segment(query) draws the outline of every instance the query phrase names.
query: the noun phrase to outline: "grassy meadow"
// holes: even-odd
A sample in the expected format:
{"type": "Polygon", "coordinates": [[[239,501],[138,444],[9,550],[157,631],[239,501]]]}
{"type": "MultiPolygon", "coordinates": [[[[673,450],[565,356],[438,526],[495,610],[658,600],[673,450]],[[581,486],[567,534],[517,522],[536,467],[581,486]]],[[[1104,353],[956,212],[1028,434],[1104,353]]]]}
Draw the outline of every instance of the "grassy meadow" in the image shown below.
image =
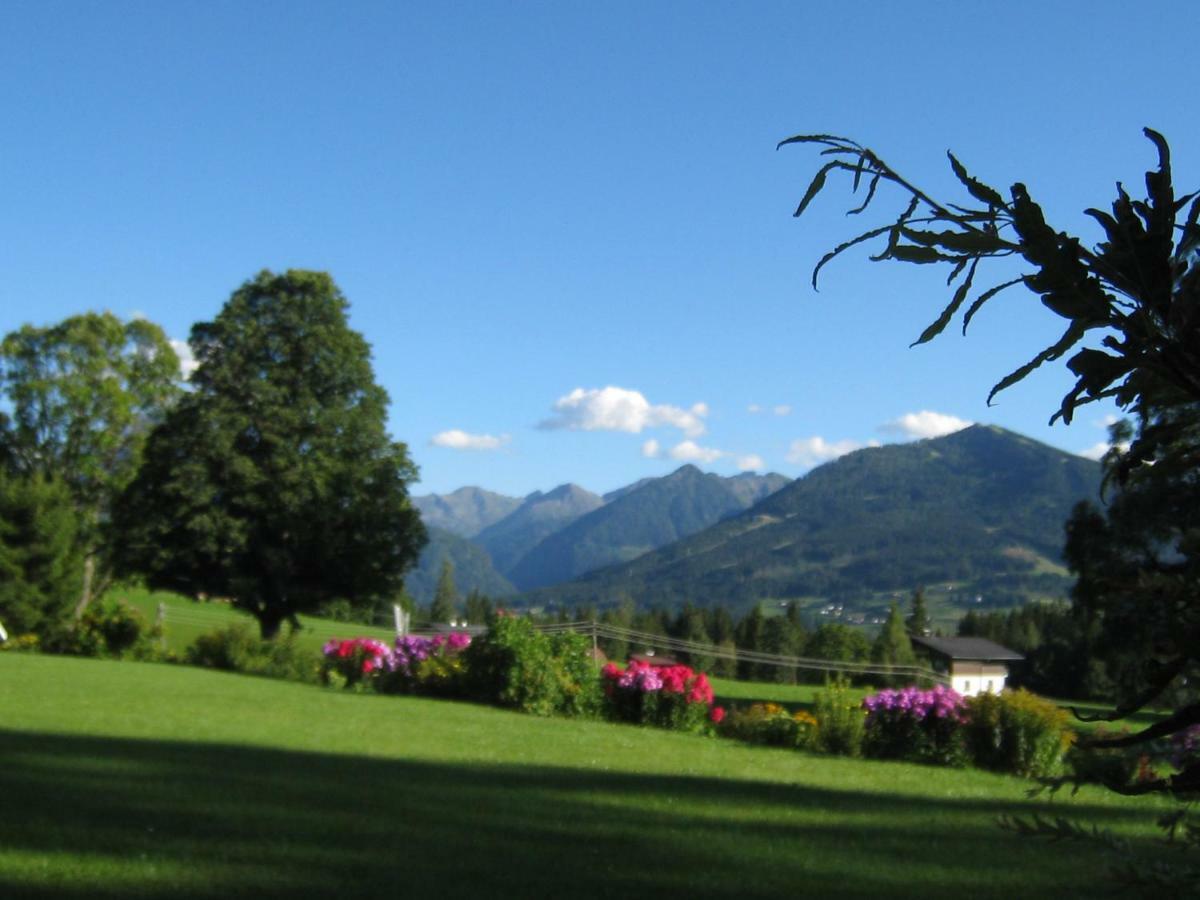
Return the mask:
{"type": "Polygon", "coordinates": [[[1116,832],[1152,854],[1157,846],[1153,820],[1166,803],[1085,790],[1073,799],[1030,800],[1023,780],[988,773],[820,757],[662,731],[566,719],[540,719],[469,704],[352,693],[175,666],[0,653],[0,798],[0,897],[316,897],[382,895],[449,897],[1005,897],[1104,891],[1105,853],[1093,843],[1061,847],[1019,837],[996,827],[1001,813],[1063,815],[1116,832]]]}
{"type": "MultiPolygon", "coordinates": [[[[133,587],[119,587],[111,590],[107,596],[130,604],[141,613],[147,624],[155,624],[161,605],[165,611],[163,629],[166,648],[180,656],[199,635],[234,625],[243,625],[258,634],[258,625],[250,615],[235,609],[227,603],[218,601],[198,602],[178,594],[133,587]]],[[[316,650],[332,637],[344,638],[353,636],[374,637],[390,642],[395,636],[394,628],[368,626],[356,623],[346,623],[300,614],[301,629],[296,638],[301,645],[316,650]]]]}

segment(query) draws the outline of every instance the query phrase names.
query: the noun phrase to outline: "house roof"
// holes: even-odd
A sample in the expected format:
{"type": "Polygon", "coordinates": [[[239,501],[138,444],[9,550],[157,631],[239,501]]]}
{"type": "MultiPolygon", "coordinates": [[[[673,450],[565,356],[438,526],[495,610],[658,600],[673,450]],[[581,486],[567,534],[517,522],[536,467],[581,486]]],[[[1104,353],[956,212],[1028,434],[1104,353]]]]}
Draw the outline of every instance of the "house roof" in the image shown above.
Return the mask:
{"type": "Polygon", "coordinates": [[[973,637],[931,637],[910,635],[910,639],[914,645],[924,647],[938,654],[954,660],[1013,661],[1023,660],[1025,656],[985,638],[973,637]]]}

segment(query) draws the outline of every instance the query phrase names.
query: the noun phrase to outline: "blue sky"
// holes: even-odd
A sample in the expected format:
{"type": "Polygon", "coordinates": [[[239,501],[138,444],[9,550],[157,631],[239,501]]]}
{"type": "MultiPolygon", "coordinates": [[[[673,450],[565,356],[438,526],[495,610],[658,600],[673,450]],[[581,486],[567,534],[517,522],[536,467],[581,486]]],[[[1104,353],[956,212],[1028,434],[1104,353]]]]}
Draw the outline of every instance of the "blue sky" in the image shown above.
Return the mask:
{"type": "Polygon", "coordinates": [[[475,484],[515,496],[570,481],[600,492],[692,462],[726,475],[748,465],[793,476],[849,447],[934,433],[959,421],[993,422],[1078,453],[1103,441],[1105,409],[1085,410],[1070,427],[1046,425],[1070,381],[1062,366],[1042,370],[986,407],[989,386],[1058,336],[1059,324],[1028,292],[1002,294],[962,338],[953,328],[929,346],[907,348],[948,298],[943,273],[849,256],[826,270],[819,294],[808,285],[812,264],[859,223],[842,217],[849,194],[830,191],[799,221],[790,216],[818,162],[812,151],[774,145],[795,132],[841,133],[870,146],[910,179],[937,193],[954,193],[944,151],[951,148],[979,178],[1003,188],[1022,179],[1056,226],[1096,239],[1083,208],[1110,204],[1117,179],[1137,190],[1155,155],[1140,129],[1149,124],[1172,141],[1177,189],[1200,188],[1200,122],[1182,39],[1200,24],[1195,2],[846,3],[89,3],[9,2],[0,7],[0,333],[95,308],[148,317],[182,340],[193,322],[212,318],[235,287],[261,269],[327,269],[351,302],[351,323],[373,345],[376,376],[392,397],[390,427],[422,468],[417,494],[475,484]]]}

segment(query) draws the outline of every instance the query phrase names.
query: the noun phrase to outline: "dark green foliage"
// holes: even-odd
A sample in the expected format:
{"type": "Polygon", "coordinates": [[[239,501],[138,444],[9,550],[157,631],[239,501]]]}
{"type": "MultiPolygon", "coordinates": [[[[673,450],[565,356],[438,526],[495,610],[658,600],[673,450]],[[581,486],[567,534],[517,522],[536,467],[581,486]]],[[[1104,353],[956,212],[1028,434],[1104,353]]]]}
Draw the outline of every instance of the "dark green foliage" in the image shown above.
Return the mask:
{"type": "MultiPolygon", "coordinates": [[[[871,648],[871,661],[882,665],[905,666],[912,666],[917,664],[916,656],[897,605],[893,603],[890,608],[888,617],[871,648]]],[[[907,683],[911,679],[898,677],[884,677],[887,683],[896,685],[907,683]]]]}
{"type": "MultiPolygon", "coordinates": [[[[1119,705],[1114,717],[1122,717],[1152,702],[1168,704],[1178,709],[1173,718],[1123,740],[1135,744],[1139,738],[1151,739],[1200,723],[1200,695],[1196,687],[1200,669],[1200,501],[1197,455],[1200,444],[1200,408],[1200,404],[1158,413],[1143,425],[1143,431],[1169,419],[1179,441],[1165,448],[1155,465],[1128,470],[1105,511],[1081,504],[1068,524],[1066,556],[1079,577],[1072,597],[1081,616],[1094,623],[1095,654],[1104,661],[1119,705]]],[[[1200,791],[1199,769],[1178,777],[1172,791],[1188,780],[1192,791],[1200,791]]]]}
{"type": "Polygon", "coordinates": [[[952,716],[940,717],[931,714],[920,718],[902,710],[877,711],[866,719],[863,737],[863,755],[871,758],[898,760],[935,765],[964,766],[969,762],[969,756],[962,724],[952,716]]]}
{"type": "Polygon", "coordinates": [[[744,709],[732,709],[718,726],[718,734],[748,743],[796,749],[811,749],[817,737],[817,728],[814,717],[805,712],[794,714],[774,703],[755,703],[744,709]]]}
{"type": "Polygon", "coordinates": [[[459,598],[454,579],[454,571],[452,563],[448,560],[443,560],[429,615],[431,621],[436,624],[448,624],[457,617],[457,607],[459,598]]]}
{"type": "Polygon", "coordinates": [[[839,678],[834,678],[826,683],[825,688],[816,695],[814,703],[814,714],[819,724],[813,747],[821,752],[852,757],[861,757],[864,737],[865,714],[860,704],[849,691],[849,681],[839,678]]]}
{"type": "MultiPolygon", "coordinates": [[[[710,645],[714,643],[707,629],[703,612],[689,606],[681,610],[674,621],[671,633],[675,637],[693,643],[710,645]]],[[[680,654],[680,661],[688,665],[697,672],[712,673],[715,657],[701,652],[680,654]]]]}
{"type": "Polygon", "coordinates": [[[832,661],[855,662],[867,662],[871,654],[871,643],[862,632],[838,622],[827,622],[820,625],[808,639],[805,649],[805,656],[832,661]]]}
{"type": "Polygon", "coordinates": [[[142,469],[114,510],[121,570],[144,575],[150,586],[186,594],[230,597],[235,605],[255,616],[265,637],[276,635],[281,623],[338,597],[366,607],[399,595],[405,569],[414,561],[426,538],[419,518],[407,499],[407,484],[417,476],[404,445],[392,442],[384,430],[388,396],[374,381],[368,345],[346,322],[346,302],[327,274],[292,270],[280,276],[265,271],[235,292],[214,321],[193,326],[190,342],[199,367],[191,379],[192,386],[149,437],[142,469]]]}
{"type": "MultiPolygon", "coordinates": [[[[1122,718],[1163,697],[1181,705],[1172,716],[1136,734],[1104,742],[1111,746],[1137,745],[1200,724],[1200,705],[1193,686],[1200,661],[1200,606],[1196,603],[1200,529],[1195,528],[1195,489],[1200,457],[1200,193],[1176,197],[1166,139],[1149,128],[1144,130],[1159,155],[1157,168],[1145,174],[1146,199],[1134,201],[1120,184],[1110,213],[1094,209],[1084,211],[1102,226],[1106,239],[1088,251],[1077,237],[1052,229],[1022,183],[1012,185],[1009,200],[974,178],[951,156],[952,169],[975,205],[941,204],[910,184],[870,151],[855,142],[829,135],[799,135],[782,143],[816,144],[830,161],[818,172],[795,213],[801,214],[835,170],[852,173],[854,190],[866,175],[869,194],[855,213],[868,207],[880,182],[897,187],[911,202],[894,223],[867,231],[829,251],[813,270],[814,286],[820,267],[850,247],[886,237],[886,248],[875,258],[950,264],[949,285],[966,273],[946,308],[918,339],[920,343],[938,335],[968,299],[979,263],[997,258],[1021,255],[1031,271],[977,295],[962,317],[964,330],[980,307],[1002,289],[1021,283],[1068,324],[1059,340],[997,383],[988,397],[1021,380],[1044,362],[1061,358],[1093,334],[1100,345],[1079,349],[1066,363],[1076,381],[1051,419],[1069,422],[1081,405],[1108,398],[1137,420],[1129,449],[1111,455],[1109,473],[1120,492],[1107,515],[1082,507],[1072,519],[1066,554],[1079,579],[1074,595],[1077,606],[1100,621],[1101,647],[1121,701],[1111,718],[1122,718]]],[[[1138,790],[1200,793],[1199,764],[1169,779],[1155,779],[1138,790]]]]}
{"type": "MultiPolygon", "coordinates": [[[[824,185],[829,171],[853,172],[855,189],[865,175],[871,191],[857,211],[867,208],[880,182],[896,187],[912,201],[894,223],[867,231],[829,252],[814,268],[813,285],[822,266],[849,248],[878,238],[886,241],[884,250],[874,259],[943,263],[951,267],[950,283],[963,276],[949,304],[916,341],[922,343],[938,335],[967,302],[979,264],[990,260],[1021,256],[1032,271],[979,293],[963,314],[963,331],[979,308],[1001,290],[1020,283],[1039,296],[1041,303],[1068,322],[1062,338],[997,383],[988,398],[1018,381],[1046,361],[1059,359],[1095,331],[1104,349],[1083,348],[1066,362],[1077,380],[1053,418],[1070,422],[1078,406],[1111,396],[1123,407],[1137,407],[1151,384],[1200,401],[1200,270],[1189,255],[1200,242],[1200,199],[1194,193],[1177,199],[1172,184],[1168,145],[1161,135],[1145,128],[1158,153],[1158,169],[1146,173],[1146,201],[1133,201],[1120,185],[1111,214],[1093,209],[1086,210],[1104,228],[1107,239],[1088,251],[1077,238],[1051,228],[1023,184],[1013,184],[1007,201],[1000,192],[973,178],[951,154],[951,167],[974,201],[966,205],[940,203],[907,182],[871,151],[852,141],[830,135],[798,135],[779,144],[816,144],[831,160],[821,169],[795,212],[798,217],[824,185]]],[[[1165,434],[1146,435],[1134,447],[1135,457],[1160,445],[1165,434]]]]}
{"type": "MultiPolygon", "coordinates": [[[[748,651],[765,652],[767,621],[760,604],[756,604],[737,624],[735,632],[735,642],[739,649],[748,651]]],[[[775,667],[747,661],[738,661],[738,677],[744,680],[764,681],[773,680],[775,667]]]]}
{"type": "MultiPolygon", "coordinates": [[[[689,464],[666,477],[649,480],[620,495],[546,538],[505,573],[523,591],[562,582],[603,566],[625,562],[697,532],[747,508],[760,494],[787,481],[780,476],[753,476],[761,491],[751,490],[749,480],[706,474],[689,464]]],[[[606,602],[607,598],[588,596],[587,601],[606,602]]]]}
{"type": "MultiPolygon", "coordinates": [[[[795,657],[802,656],[806,653],[807,635],[803,626],[800,622],[794,604],[790,604],[785,615],[771,617],[767,619],[763,630],[761,650],[775,655],[795,657]]],[[[780,683],[793,684],[798,680],[798,670],[776,665],[770,673],[770,680],[780,683]]]]}
{"type": "Polygon", "coordinates": [[[12,636],[33,632],[42,636],[68,625],[73,607],[79,598],[83,567],[82,550],[76,538],[78,518],[69,489],[64,482],[35,473],[25,477],[7,475],[0,468],[0,620],[12,636]]]}
{"type": "Polygon", "coordinates": [[[637,559],[528,596],[532,604],[545,597],[573,605],[591,601],[603,607],[622,591],[640,603],[676,606],[688,601],[701,606],[727,605],[742,613],[764,598],[825,598],[830,601],[880,603],[876,595],[911,591],[914,584],[957,583],[956,597],[983,596],[985,603],[1012,606],[1035,597],[1068,595],[1070,581],[1061,565],[1062,523],[1079,500],[1099,497],[1100,465],[993,426],[974,426],[941,438],[861,450],[811,471],[743,513],[637,559]]]}
{"type": "Polygon", "coordinates": [[[528,618],[499,616],[486,634],[475,639],[463,654],[467,672],[466,679],[468,695],[480,701],[513,708],[528,713],[545,716],[557,714],[580,716],[594,715],[599,707],[599,683],[595,667],[590,655],[590,640],[583,635],[567,633],[552,636],[538,632],[528,618]]]}
{"type": "Polygon", "coordinates": [[[432,603],[443,563],[449,561],[453,567],[456,586],[465,593],[475,590],[492,597],[507,597],[517,592],[512,584],[496,570],[486,552],[471,541],[438,527],[427,527],[429,541],[422,551],[416,564],[405,576],[405,590],[420,604],[426,606],[432,603]]]}
{"type": "Polygon", "coordinates": [[[94,526],[136,471],[147,432],[161,418],[178,393],[179,361],[160,327],[141,318],[124,323],[108,312],[80,314],[43,329],[28,325],[6,336],[0,346],[0,387],[12,406],[11,426],[6,441],[17,471],[27,473],[40,472],[64,479],[89,526],[94,526]]]}
{"type": "Polygon", "coordinates": [[[1022,654],[1026,660],[1014,665],[1009,683],[1043,695],[1082,700],[1099,700],[1111,697],[1113,688],[1098,646],[1100,621],[1082,609],[1064,604],[1035,604],[1004,612],[968,612],[958,625],[958,635],[984,637],[1022,654]]]}
{"type": "Polygon", "coordinates": [[[913,592],[912,601],[912,613],[903,621],[908,633],[917,636],[927,636],[932,634],[932,626],[925,603],[924,588],[919,588],[913,592]]]}
{"type": "Polygon", "coordinates": [[[154,659],[160,656],[157,642],[160,636],[156,628],[148,627],[139,611],[127,603],[114,599],[106,599],[89,605],[77,620],[68,626],[55,629],[42,645],[48,652],[82,656],[112,658],[154,659]]]}
{"type": "Polygon", "coordinates": [[[495,613],[495,606],[493,600],[474,588],[467,596],[464,606],[465,618],[468,624],[475,625],[489,623],[493,620],[495,613]]]}
{"type": "Polygon", "coordinates": [[[108,312],[80,314],[43,329],[29,325],[7,335],[0,344],[0,390],[11,405],[12,417],[0,416],[0,458],[12,472],[26,476],[40,475],[65,482],[77,511],[75,536],[84,556],[84,573],[75,600],[80,610],[102,590],[109,574],[109,543],[114,533],[107,527],[113,503],[137,471],[148,432],[163,416],[179,393],[180,362],[160,327],[141,318],[124,323],[108,312]]]}
{"type": "Polygon", "coordinates": [[[317,652],[299,645],[292,634],[273,640],[264,640],[245,625],[233,625],[199,636],[187,649],[185,659],[188,664],[221,670],[316,684],[320,680],[321,656],[317,652]]]}
{"type": "Polygon", "coordinates": [[[967,700],[968,717],[963,731],[973,764],[981,767],[1035,778],[1056,776],[1062,772],[1065,757],[1074,737],[1067,713],[1052,702],[1020,689],[997,694],[983,693],[967,700]]]}

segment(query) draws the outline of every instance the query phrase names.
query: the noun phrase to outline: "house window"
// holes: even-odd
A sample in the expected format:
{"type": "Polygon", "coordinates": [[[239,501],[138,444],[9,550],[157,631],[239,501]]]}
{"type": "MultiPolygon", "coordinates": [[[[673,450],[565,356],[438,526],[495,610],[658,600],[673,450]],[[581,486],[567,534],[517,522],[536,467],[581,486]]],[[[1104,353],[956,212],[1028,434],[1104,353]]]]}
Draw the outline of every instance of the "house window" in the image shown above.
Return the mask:
{"type": "Polygon", "coordinates": [[[968,680],[964,682],[964,693],[969,693],[971,690],[971,682],[968,680]]]}
{"type": "Polygon", "coordinates": [[[994,693],[995,689],[993,680],[988,680],[987,691],[989,693],[994,693]]]}

